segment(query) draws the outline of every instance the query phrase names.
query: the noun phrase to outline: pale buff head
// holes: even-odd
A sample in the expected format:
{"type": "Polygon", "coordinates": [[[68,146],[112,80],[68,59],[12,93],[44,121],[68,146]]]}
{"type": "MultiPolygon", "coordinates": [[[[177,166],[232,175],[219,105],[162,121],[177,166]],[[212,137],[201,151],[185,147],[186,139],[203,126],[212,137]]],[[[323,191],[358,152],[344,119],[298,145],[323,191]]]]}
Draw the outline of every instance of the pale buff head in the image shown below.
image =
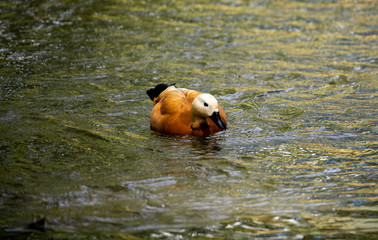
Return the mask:
{"type": "Polygon", "coordinates": [[[192,105],[191,111],[193,122],[199,122],[197,123],[206,122],[206,118],[210,118],[218,127],[222,129],[226,129],[226,124],[222,121],[220,116],[219,113],[218,103],[214,96],[210,94],[200,94],[193,100],[192,105]]]}
{"type": "Polygon", "coordinates": [[[219,112],[218,105],[218,103],[214,96],[210,94],[204,94],[206,93],[198,95],[193,101],[192,104],[192,112],[195,116],[204,118],[209,117],[215,112],[219,112]]]}

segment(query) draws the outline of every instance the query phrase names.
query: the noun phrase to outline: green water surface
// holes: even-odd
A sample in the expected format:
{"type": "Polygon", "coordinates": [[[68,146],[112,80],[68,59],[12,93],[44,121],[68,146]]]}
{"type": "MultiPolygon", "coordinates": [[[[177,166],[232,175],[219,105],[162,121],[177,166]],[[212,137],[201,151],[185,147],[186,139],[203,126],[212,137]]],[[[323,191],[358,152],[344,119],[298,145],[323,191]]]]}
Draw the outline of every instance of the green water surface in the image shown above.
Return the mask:
{"type": "Polygon", "coordinates": [[[62,0],[4,0],[0,5],[0,238],[13,239],[376,239],[378,235],[377,145],[378,71],[378,2],[373,0],[296,1],[188,0],[169,1],[97,0],[84,1],[62,0]],[[144,91],[162,82],[210,93],[217,97],[226,112],[229,124],[227,130],[206,138],[167,136],[150,131],[149,116],[153,105],[144,91]],[[46,222],[43,231],[27,228],[26,225],[43,217],[46,222]]]}

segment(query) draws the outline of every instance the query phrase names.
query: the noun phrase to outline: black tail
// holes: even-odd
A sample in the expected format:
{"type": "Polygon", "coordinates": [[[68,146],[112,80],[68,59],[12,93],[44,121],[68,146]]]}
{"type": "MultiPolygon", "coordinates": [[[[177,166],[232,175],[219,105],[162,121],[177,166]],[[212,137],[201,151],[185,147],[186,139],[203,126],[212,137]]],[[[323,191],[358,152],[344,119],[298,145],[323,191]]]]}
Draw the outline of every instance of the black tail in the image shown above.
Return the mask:
{"type": "Polygon", "coordinates": [[[159,84],[155,86],[155,88],[150,89],[146,91],[147,94],[151,100],[154,100],[154,98],[157,98],[160,94],[162,92],[167,88],[170,86],[174,86],[176,84],[174,83],[170,85],[166,84],[159,84]]]}

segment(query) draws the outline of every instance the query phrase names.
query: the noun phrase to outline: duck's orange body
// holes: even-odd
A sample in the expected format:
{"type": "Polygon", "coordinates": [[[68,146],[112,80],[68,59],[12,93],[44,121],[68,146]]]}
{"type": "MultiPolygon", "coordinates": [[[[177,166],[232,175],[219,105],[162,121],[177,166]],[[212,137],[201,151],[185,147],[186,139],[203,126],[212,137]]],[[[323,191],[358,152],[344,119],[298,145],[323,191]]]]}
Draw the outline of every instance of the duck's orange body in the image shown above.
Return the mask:
{"type": "Polygon", "coordinates": [[[214,112],[213,116],[203,117],[198,117],[196,113],[192,108],[192,105],[201,105],[201,108],[209,108],[208,104],[204,102],[196,103],[204,96],[210,95],[213,98],[210,94],[204,94],[195,90],[179,89],[174,86],[170,86],[158,94],[158,97],[149,97],[153,98],[154,106],[151,113],[150,123],[152,129],[163,133],[172,134],[203,136],[207,136],[222,130],[226,128],[227,120],[225,113],[221,107],[214,98],[216,106],[216,114],[219,120],[214,122],[213,119],[215,112],[214,112]],[[200,94],[202,97],[197,98],[200,94]],[[192,103],[195,99],[195,104],[192,103]]]}

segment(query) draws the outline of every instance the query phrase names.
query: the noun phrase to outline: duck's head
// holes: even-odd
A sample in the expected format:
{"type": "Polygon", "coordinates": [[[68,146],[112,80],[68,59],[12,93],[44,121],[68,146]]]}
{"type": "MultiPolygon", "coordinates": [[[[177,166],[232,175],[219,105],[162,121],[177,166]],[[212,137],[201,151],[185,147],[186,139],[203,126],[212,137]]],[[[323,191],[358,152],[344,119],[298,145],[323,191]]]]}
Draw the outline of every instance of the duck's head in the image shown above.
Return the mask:
{"type": "Polygon", "coordinates": [[[191,111],[192,113],[192,117],[196,118],[197,119],[204,119],[208,117],[220,128],[222,129],[226,129],[226,124],[222,121],[220,116],[219,113],[218,103],[216,99],[213,95],[204,93],[199,95],[193,100],[192,105],[191,111]]]}

